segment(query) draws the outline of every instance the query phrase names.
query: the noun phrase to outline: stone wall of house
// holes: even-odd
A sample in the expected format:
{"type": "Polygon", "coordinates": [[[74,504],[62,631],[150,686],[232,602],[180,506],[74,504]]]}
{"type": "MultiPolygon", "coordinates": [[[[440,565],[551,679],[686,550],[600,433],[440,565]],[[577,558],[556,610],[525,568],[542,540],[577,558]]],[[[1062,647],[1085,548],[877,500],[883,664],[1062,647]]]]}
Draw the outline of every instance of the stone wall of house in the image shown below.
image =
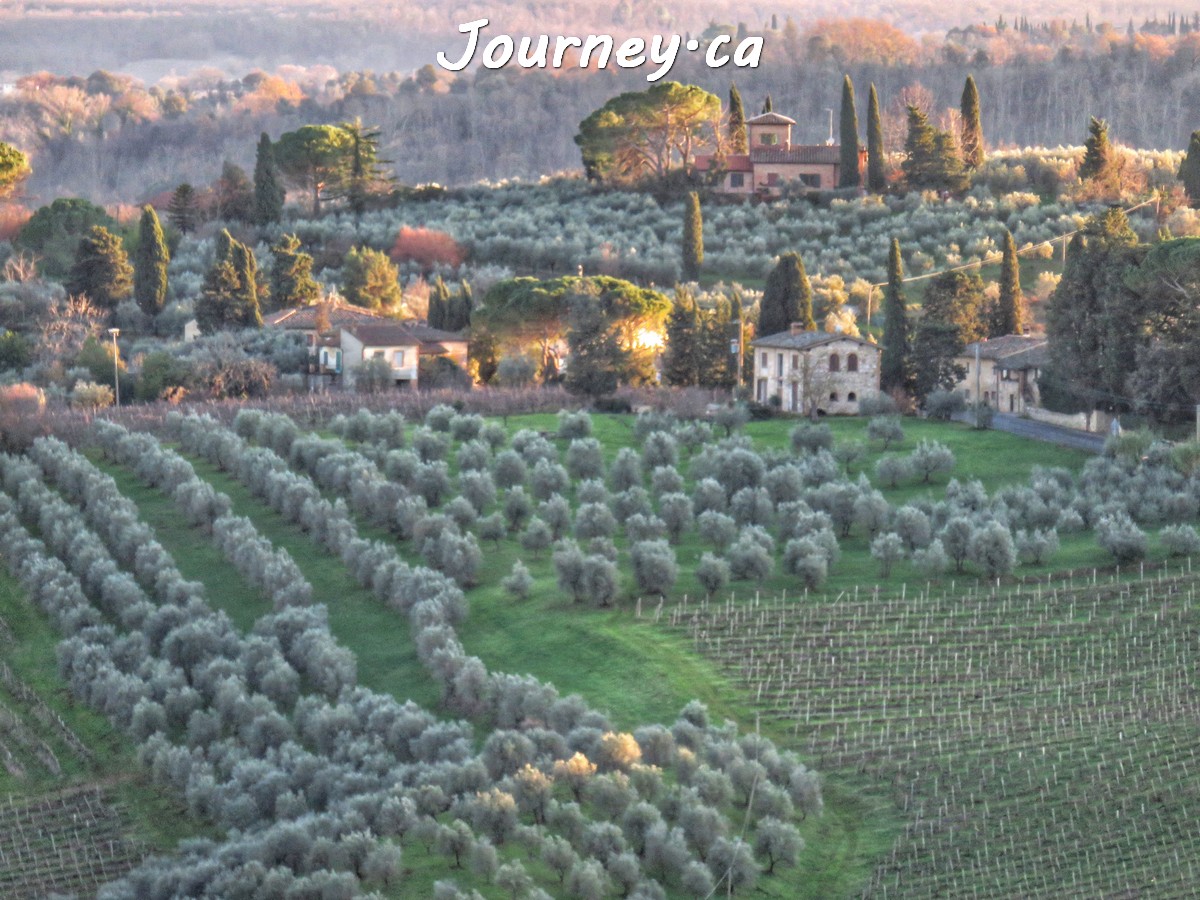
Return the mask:
{"type": "Polygon", "coordinates": [[[829,415],[857,415],[859,399],[879,392],[880,364],[880,349],[848,340],[840,340],[806,350],[782,350],[770,348],[755,348],[755,396],[762,402],[769,402],[771,397],[780,397],[782,409],[787,412],[807,412],[809,405],[806,401],[809,392],[817,398],[816,407],[829,415]],[[855,353],[858,362],[856,371],[847,371],[848,356],[855,353]],[[834,353],[839,357],[837,371],[829,371],[830,358],[834,353]],[[778,365],[778,353],[783,353],[782,375],[778,365]]]}

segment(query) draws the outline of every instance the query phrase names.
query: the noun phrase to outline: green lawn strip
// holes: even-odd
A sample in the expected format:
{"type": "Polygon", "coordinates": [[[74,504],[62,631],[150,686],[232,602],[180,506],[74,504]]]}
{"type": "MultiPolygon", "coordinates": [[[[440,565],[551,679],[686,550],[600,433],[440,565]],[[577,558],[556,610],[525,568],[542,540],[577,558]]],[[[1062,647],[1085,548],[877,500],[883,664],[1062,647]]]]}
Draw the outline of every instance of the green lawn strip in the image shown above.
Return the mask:
{"type": "MultiPolygon", "coordinates": [[[[54,749],[63,769],[62,777],[44,776],[15,779],[0,771],[0,795],[29,800],[70,786],[100,784],[127,807],[126,819],[132,840],[155,850],[168,850],[185,838],[216,835],[187,816],[185,807],[168,793],[153,785],[136,762],[134,745],[102,716],[75,701],[57,671],[56,650],[59,638],[48,621],[31,604],[18,583],[5,571],[0,570],[0,612],[12,631],[14,642],[3,648],[4,659],[18,677],[58,713],[94,755],[90,762],[80,760],[60,741],[50,738],[47,730],[34,727],[54,749]]],[[[7,703],[15,711],[19,710],[15,703],[7,703]]]]}
{"type": "MultiPolygon", "coordinates": [[[[357,656],[359,683],[404,701],[410,699],[426,708],[435,709],[441,694],[418,661],[405,616],[384,606],[373,594],[359,586],[341,563],[317,547],[301,529],[286,522],[239,483],[200,458],[188,457],[199,476],[230,497],[234,512],[249,519],[266,539],[289,553],[314,588],[314,601],[327,604],[331,633],[357,656]]],[[[249,600],[233,596],[226,598],[210,588],[210,600],[237,620],[250,622],[271,609],[259,593],[249,600]]],[[[160,539],[175,556],[182,572],[192,578],[184,568],[184,561],[206,582],[205,561],[192,556],[200,545],[217,553],[208,541],[184,526],[190,533],[180,544],[168,544],[160,534],[160,539]]],[[[170,500],[157,492],[151,492],[161,498],[164,521],[184,524],[170,500]]],[[[140,500],[135,484],[129,495],[140,500]]],[[[221,564],[228,572],[234,570],[221,558],[221,564]]]]}

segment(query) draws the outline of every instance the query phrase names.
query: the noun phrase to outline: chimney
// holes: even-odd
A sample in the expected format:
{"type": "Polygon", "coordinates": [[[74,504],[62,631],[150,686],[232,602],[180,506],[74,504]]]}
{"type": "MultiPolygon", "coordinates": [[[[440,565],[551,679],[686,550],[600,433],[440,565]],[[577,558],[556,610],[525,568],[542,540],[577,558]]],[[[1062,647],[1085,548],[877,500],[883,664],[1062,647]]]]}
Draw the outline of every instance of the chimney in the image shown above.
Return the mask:
{"type": "Polygon", "coordinates": [[[794,322],[790,324],[790,335],[795,336],[803,333],[807,330],[803,322],[794,322]]]}

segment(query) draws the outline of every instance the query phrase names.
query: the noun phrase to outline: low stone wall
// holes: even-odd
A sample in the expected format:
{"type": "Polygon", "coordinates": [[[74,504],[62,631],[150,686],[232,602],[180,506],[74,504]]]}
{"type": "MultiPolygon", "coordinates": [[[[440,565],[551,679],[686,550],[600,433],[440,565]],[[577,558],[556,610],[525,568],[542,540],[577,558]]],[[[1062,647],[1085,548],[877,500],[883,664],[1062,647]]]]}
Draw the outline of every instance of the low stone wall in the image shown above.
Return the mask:
{"type": "Polygon", "coordinates": [[[1027,407],[1026,416],[1032,420],[1071,429],[1088,432],[1092,431],[1092,419],[1086,413],[1070,414],[1057,413],[1037,407],[1027,407]]]}

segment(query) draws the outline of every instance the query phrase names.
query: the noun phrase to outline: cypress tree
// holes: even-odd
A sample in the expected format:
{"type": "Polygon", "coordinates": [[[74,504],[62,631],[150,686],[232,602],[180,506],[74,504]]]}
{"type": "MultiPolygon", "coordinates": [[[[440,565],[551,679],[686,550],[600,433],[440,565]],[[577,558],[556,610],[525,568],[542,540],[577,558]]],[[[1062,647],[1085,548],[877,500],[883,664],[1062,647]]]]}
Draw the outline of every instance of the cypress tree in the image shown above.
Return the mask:
{"type": "Polygon", "coordinates": [[[801,259],[795,252],[781,254],[778,262],[769,275],[761,301],[757,334],[762,337],[790,330],[792,323],[801,323],[805,331],[817,330],[812,311],[812,289],[801,259]]]}
{"type": "Polygon", "coordinates": [[[195,313],[199,329],[206,334],[211,334],[225,327],[230,318],[230,312],[236,304],[239,287],[238,274],[230,260],[218,258],[206,273],[201,292],[195,303],[195,313]]]}
{"type": "Polygon", "coordinates": [[[257,263],[253,251],[242,242],[233,241],[229,260],[237,276],[237,288],[233,296],[227,321],[235,327],[261,327],[263,323],[261,312],[258,287],[258,272],[257,263]]]}
{"type": "Polygon", "coordinates": [[[135,258],[134,277],[134,297],[139,307],[147,316],[157,316],[164,307],[168,284],[168,269],[169,255],[159,219],[153,207],[148,205],[143,207],[139,228],[139,241],[135,258]]]}
{"type": "Polygon", "coordinates": [[[697,305],[691,293],[686,287],[676,285],[675,300],[666,326],[666,348],[663,361],[663,379],[669,386],[695,386],[699,381],[700,327],[697,305]]]}
{"type": "Polygon", "coordinates": [[[867,184],[870,191],[879,193],[885,190],[886,184],[883,131],[878,98],[875,86],[872,82],[869,92],[867,137],[868,145],[868,161],[867,184]]]}
{"type": "Polygon", "coordinates": [[[996,337],[1012,334],[1020,334],[1024,331],[1023,298],[1020,282],[1019,262],[1014,241],[1011,232],[1006,231],[1003,249],[999,297],[992,318],[989,336],[996,337]]]}
{"type": "Polygon", "coordinates": [[[743,103],[741,96],[736,84],[731,84],[729,96],[729,117],[727,129],[727,134],[730,145],[730,152],[734,154],[746,154],[748,150],[747,136],[743,103]]]}
{"type": "Polygon", "coordinates": [[[65,285],[69,293],[86,295],[96,305],[109,310],[115,309],[120,302],[130,296],[133,286],[133,271],[120,238],[102,226],[96,225],[81,239],[65,285]]]}
{"type": "Polygon", "coordinates": [[[287,308],[314,304],[320,299],[320,288],[312,276],[313,256],[300,250],[301,242],[295,234],[284,234],[271,248],[273,259],[270,281],[272,302],[275,308],[287,308]]]}
{"type": "Polygon", "coordinates": [[[898,389],[907,391],[911,389],[911,378],[909,358],[911,351],[911,338],[903,286],[903,264],[898,240],[893,238],[889,251],[887,281],[883,306],[885,322],[882,349],[880,380],[881,389],[886,392],[898,389]]]}
{"type": "Polygon", "coordinates": [[[168,217],[171,224],[175,229],[184,234],[188,234],[195,230],[199,220],[199,214],[198,203],[194,188],[186,182],[179,185],[173,193],[168,206],[168,217]]]}
{"type": "Polygon", "coordinates": [[[985,156],[983,134],[980,113],[980,104],[978,90],[973,76],[968,75],[964,87],[961,99],[961,150],[964,165],[970,169],[977,169],[983,164],[985,156]]]}
{"type": "Polygon", "coordinates": [[[698,280],[704,256],[703,239],[703,228],[699,197],[695,191],[688,193],[685,203],[682,239],[682,275],[684,280],[689,282],[698,280]]]}
{"type": "Polygon", "coordinates": [[[1192,133],[1188,149],[1179,169],[1178,175],[1189,197],[1190,205],[1194,208],[1200,208],[1200,129],[1192,133]]]}
{"type": "Polygon", "coordinates": [[[272,143],[266,132],[262,132],[257,146],[254,176],[254,223],[262,226],[281,220],[285,194],[280,174],[275,161],[272,143]]]}
{"type": "Polygon", "coordinates": [[[842,89],[840,117],[840,148],[839,187],[858,187],[862,182],[859,158],[859,133],[853,84],[848,73],[844,78],[842,89]]]}
{"type": "Polygon", "coordinates": [[[915,189],[929,188],[956,191],[966,187],[966,178],[963,172],[961,157],[952,135],[931,126],[924,112],[911,104],[908,108],[908,131],[905,144],[905,157],[902,167],[907,185],[915,189]]]}
{"type": "Polygon", "coordinates": [[[730,387],[735,380],[730,367],[736,367],[736,352],[731,353],[731,340],[736,340],[736,332],[731,326],[731,310],[728,298],[719,296],[711,313],[706,314],[698,309],[700,340],[699,360],[697,365],[699,385],[707,387],[730,387]]]}
{"type": "Polygon", "coordinates": [[[438,329],[446,329],[449,312],[450,293],[440,274],[431,289],[429,297],[427,322],[430,327],[438,329]]]}
{"type": "Polygon", "coordinates": [[[768,93],[765,98],[763,107],[762,112],[764,114],[769,113],[773,111],[773,105],[771,95],[768,93]]]}
{"type": "Polygon", "coordinates": [[[1112,176],[1114,163],[1112,150],[1108,137],[1108,123],[1093,116],[1089,123],[1089,136],[1085,143],[1085,155],[1079,169],[1080,178],[1086,180],[1104,181],[1112,176]]]}

